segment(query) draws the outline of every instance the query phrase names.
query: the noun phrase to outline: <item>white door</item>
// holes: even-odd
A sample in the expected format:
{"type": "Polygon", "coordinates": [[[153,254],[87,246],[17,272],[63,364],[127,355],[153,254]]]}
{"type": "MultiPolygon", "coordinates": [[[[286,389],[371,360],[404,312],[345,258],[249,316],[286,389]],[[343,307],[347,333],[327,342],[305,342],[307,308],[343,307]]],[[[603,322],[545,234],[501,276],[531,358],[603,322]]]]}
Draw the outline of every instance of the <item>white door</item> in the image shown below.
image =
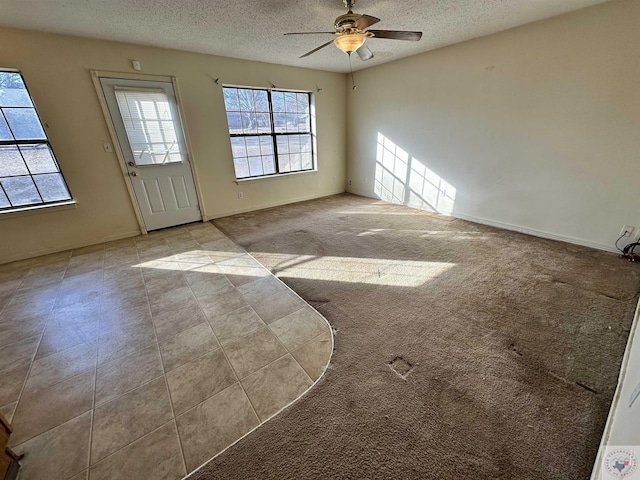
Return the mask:
{"type": "Polygon", "coordinates": [[[109,78],[100,78],[101,85],[122,153],[124,157],[129,176],[147,231],[198,221],[202,219],[191,168],[188,156],[172,83],[171,82],[109,78]]]}

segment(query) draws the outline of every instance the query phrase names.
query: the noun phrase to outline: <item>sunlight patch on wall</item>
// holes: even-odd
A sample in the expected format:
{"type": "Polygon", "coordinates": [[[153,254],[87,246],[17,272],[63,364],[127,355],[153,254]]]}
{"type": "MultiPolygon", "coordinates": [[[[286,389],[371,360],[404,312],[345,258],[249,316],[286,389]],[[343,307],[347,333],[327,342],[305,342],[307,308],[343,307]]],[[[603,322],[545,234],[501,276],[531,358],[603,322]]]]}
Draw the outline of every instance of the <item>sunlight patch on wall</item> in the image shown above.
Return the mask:
{"type": "Polygon", "coordinates": [[[429,211],[445,214],[452,214],[456,195],[456,188],[427,167],[424,163],[414,157],[410,156],[407,152],[378,131],[374,187],[374,194],[382,200],[392,203],[401,204],[429,211]]]}
{"type": "Polygon", "coordinates": [[[271,253],[264,253],[274,265],[276,262],[281,266],[277,269],[279,277],[294,278],[326,281],[406,287],[418,287],[447,271],[455,265],[454,263],[442,262],[410,261],[351,257],[294,255],[271,253]]]}

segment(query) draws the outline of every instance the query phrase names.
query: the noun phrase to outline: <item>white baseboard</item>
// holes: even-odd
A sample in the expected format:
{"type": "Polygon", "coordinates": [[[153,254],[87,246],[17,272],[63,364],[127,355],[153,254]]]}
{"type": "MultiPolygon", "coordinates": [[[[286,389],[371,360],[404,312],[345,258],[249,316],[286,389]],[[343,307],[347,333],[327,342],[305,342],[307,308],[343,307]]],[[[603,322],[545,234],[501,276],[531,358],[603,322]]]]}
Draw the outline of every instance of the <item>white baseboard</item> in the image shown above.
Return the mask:
{"type": "Polygon", "coordinates": [[[283,202],[276,202],[258,205],[256,205],[246,208],[219,213],[208,217],[209,220],[213,220],[218,218],[222,218],[228,216],[251,212],[284,205],[306,201],[312,200],[339,194],[345,193],[344,189],[341,190],[314,195],[300,197],[289,199],[283,202]]]}
{"type": "MultiPolygon", "coordinates": [[[[27,253],[0,257],[0,265],[6,263],[32,258],[40,256],[88,246],[122,239],[140,235],[140,231],[136,230],[135,232],[129,232],[90,240],[81,242],[74,242],[56,247],[47,248],[27,253]]],[[[289,199],[284,202],[275,202],[222,213],[212,216],[206,216],[202,221],[207,221],[226,216],[243,213],[304,201],[311,200],[338,194],[345,193],[344,188],[337,191],[289,199]]]]}
{"type": "Polygon", "coordinates": [[[60,246],[47,248],[27,253],[12,255],[4,257],[0,257],[0,265],[6,263],[27,259],[49,254],[61,252],[74,249],[122,239],[140,235],[140,230],[135,230],[137,231],[118,234],[94,239],[80,242],[74,242],[60,246]]]}
{"type": "MultiPolygon", "coordinates": [[[[553,233],[531,228],[511,224],[479,217],[454,212],[448,216],[507,230],[514,231],[534,236],[573,244],[592,248],[609,252],[619,253],[615,246],[594,242],[587,240],[553,233]]],[[[347,191],[360,196],[382,200],[365,193],[357,191],[357,189],[348,188],[347,191]]],[[[414,206],[408,206],[411,208],[418,208],[414,206]]]]}
{"type": "Polygon", "coordinates": [[[610,252],[619,253],[614,246],[599,243],[577,238],[516,225],[506,223],[468,215],[457,213],[453,213],[451,216],[476,223],[478,223],[503,229],[522,233],[534,236],[573,244],[610,252]]]}

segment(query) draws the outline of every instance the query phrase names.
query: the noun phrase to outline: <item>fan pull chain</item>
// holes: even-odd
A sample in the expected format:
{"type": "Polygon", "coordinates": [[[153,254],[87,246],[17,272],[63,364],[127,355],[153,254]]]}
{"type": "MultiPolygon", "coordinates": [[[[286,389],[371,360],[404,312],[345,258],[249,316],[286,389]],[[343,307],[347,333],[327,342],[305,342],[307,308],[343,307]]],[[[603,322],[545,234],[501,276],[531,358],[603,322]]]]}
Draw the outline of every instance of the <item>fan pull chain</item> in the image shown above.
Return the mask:
{"type": "Polygon", "coordinates": [[[352,83],[352,89],[355,91],[357,87],[356,87],[354,79],[354,77],[351,60],[351,53],[348,53],[349,60],[350,72],[352,83]]]}

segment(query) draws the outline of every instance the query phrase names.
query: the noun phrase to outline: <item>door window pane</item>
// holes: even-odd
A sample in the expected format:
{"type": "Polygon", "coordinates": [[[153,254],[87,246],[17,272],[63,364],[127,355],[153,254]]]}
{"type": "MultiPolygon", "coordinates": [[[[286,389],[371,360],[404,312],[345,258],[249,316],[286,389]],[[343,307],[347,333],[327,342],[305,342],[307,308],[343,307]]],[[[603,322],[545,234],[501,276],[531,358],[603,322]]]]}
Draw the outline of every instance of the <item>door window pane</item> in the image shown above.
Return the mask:
{"type": "Polygon", "coordinates": [[[182,162],[182,153],[179,139],[176,132],[172,107],[166,92],[154,89],[115,89],[115,95],[132,152],[134,161],[138,166],[177,163],[182,162]]]}

